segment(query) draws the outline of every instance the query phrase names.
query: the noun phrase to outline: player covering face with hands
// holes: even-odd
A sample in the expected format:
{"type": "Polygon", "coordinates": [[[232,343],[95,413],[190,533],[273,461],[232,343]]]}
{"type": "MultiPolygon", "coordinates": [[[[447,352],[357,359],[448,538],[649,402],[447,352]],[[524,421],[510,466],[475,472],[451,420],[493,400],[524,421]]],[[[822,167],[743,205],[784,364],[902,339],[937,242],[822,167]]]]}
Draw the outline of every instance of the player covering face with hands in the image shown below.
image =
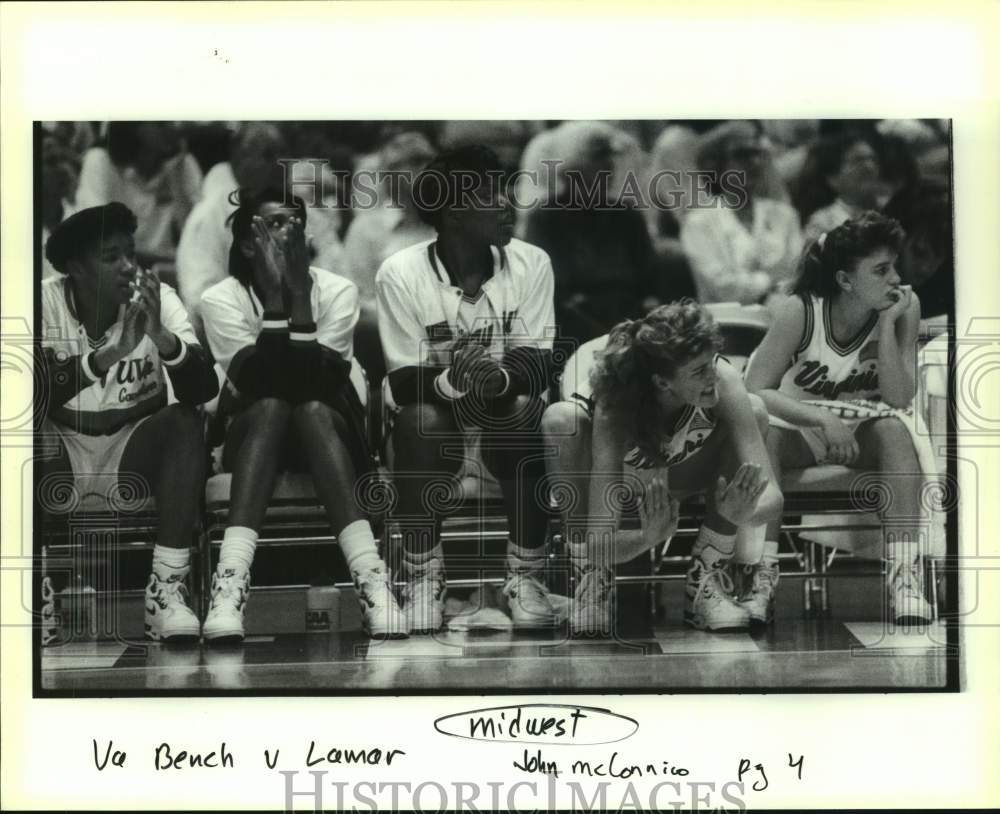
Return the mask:
{"type": "Polygon", "coordinates": [[[309,473],[355,583],[365,629],[372,637],[393,638],[407,636],[407,628],[392,591],[387,570],[379,555],[370,523],[355,499],[355,482],[373,468],[365,438],[362,406],[350,380],[353,329],[359,314],[357,286],[344,278],[310,265],[304,229],[306,216],[303,202],[280,188],[255,193],[243,191],[232,223],[233,241],[229,264],[230,278],[208,289],[201,298],[205,329],[213,355],[226,373],[227,387],[219,406],[227,428],[222,464],[232,475],[229,519],[212,585],[211,604],[203,632],[209,641],[242,639],[252,563],[258,534],[280,470],[309,473]]]}
{"type": "Polygon", "coordinates": [[[920,495],[922,466],[914,443],[912,401],[915,391],[916,346],[921,304],[910,286],[903,285],[895,265],[904,234],[898,223],[875,212],[867,212],[822,235],[804,253],[794,295],[783,306],[747,368],[747,386],[764,400],[773,419],[767,445],[775,471],[829,463],[882,473],[892,501],[882,513],[893,536],[884,538],[884,555],[889,563],[887,583],[889,606],[897,623],[920,623],[931,619],[931,608],[924,598],[920,560],[920,495]]]}
{"type": "Polygon", "coordinates": [[[114,508],[119,481],[128,482],[127,489],[155,496],[160,522],[145,599],[145,632],[152,640],[199,636],[200,622],[190,607],[185,580],[189,569],[191,536],[197,522],[205,465],[202,421],[195,407],[217,395],[218,383],[175,292],[136,264],[133,237],[137,224],[134,214],[120,202],[82,210],[59,224],[46,244],[46,257],[61,274],[42,283],[42,357],[39,362],[48,387],[42,395],[42,435],[56,441],[57,456],[39,461],[42,474],[40,489],[45,494],[47,478],[71,477],[84,507],[114,508]],[[167,376],[177,402],[167,406],[167,376]]]}

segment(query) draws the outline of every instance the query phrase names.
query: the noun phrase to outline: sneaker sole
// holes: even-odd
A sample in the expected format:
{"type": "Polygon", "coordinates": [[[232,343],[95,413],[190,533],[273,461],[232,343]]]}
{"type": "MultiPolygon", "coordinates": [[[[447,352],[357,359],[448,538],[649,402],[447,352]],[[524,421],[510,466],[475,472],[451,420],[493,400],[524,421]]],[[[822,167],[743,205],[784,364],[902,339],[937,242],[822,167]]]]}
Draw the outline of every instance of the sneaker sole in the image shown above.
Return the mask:
{"type": "Polygon", "coordinates": [[[443,629],[444,624],[443,621],[440,627],[411,627],[409,635],[427,635],[435,633],[443,629]]]}
{"type": "Polygon", "coordinates": [[[515,618],[512,614],[511,619],[512,625],[515,630],[554,629],[558,628],[562,624],[557,617],[545,618],[515,618]]]}
{"type": "Polygon", "coordinates": [[[245,637],[245,631],[238,629],[225,629],[216,631],[203,631],[203,636],[206,642],[213,643],[229,643],[237,641],[242,641],[245,637]]]}
{"type": "Polygon", "coordinates": [[[689,615],[685,613],[684,620],[685,624],[698,630],[723,633],[724,632],[735,632],[746,631],[750,626],[750,620],[740,623],[734,623],[717,626],[711,626],[705,621],[689,615]]]}
{"type": "Polygon", "coordinates": [[[181,641],[196,641],[201,638],[201,632],[200,628],[191,628],[173,632],[168,634],[155,630],[151,626],[145,625],[145,639],[152,641],[174,642],[181,641]]]}
{"type": "Polygon", "coordinates": [[[409,634],[404,631],[374,631],[364,630],[365,634],[371,639],[376,640],[398,640],[408,638],[409,634]]]}
{"type": "Polygon", "coordinates": [[[914,616],[904,615],[894,619],[895,624],[903,626],[923,626],[931,624],[933,620],[930,618],[926,618],[919,616],[914,616]]]}

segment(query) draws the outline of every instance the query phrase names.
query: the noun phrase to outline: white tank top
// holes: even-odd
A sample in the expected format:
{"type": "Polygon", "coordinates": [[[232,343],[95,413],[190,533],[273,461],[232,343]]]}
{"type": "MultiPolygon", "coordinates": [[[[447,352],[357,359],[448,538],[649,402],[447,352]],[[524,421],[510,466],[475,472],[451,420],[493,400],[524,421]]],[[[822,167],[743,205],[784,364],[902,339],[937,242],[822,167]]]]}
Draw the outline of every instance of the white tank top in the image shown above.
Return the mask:
{"type": "MultiPolygon", "coordinates": [[[[717,416],[713,408],[704,408],[688,404],[675,421],[669,433],[662,435],[660,443],[660,453],[663,461],[653,461],[637,447],[633,447],[625,456],[624,460],[627,465],[640,469],[662,466],[670,467],[678,465],[698,452],[704,445],[718,424],[717,416]]],[[[717,367],[722,361],[728,364],[727,358],[717,354],[714,361],[717,367]]]]}
{"type": "Polygon", "coordinates": [[[870,321],[845,345],[841,345],[834,339],[831,324],[829,299],[808,296],[803,298],[805,305],[805,326],[802,339],[792,359],[792,363],[782,378],[778,391],[799,400],[850,400],[855,399],[880,400],[878,373],[878,315],[874,312],[870,321]]]}

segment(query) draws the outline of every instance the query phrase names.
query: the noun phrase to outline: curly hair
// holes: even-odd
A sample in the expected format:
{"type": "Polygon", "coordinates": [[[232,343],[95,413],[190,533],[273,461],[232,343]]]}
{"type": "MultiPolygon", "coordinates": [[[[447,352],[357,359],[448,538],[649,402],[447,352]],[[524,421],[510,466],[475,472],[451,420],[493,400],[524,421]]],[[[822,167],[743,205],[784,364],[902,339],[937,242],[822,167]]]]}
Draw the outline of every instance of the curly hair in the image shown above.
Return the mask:
{"type": "Polygon", "coordinates": [[[642,319],[622,322],[610,331],[606,348],[595,356],[595,365],[589,374],[594,400],[602,405],[627,431],[630,443],[636,445],[647,458],[661,463],[660,443],[661,423],[659,406],[652,377],[655,373],[671,378],[680,367],[707,350],[721,351],[723,342],[720,332],[709,312],[693,300],[687,299],[657,307],[642,319]]]}
{"type": "Polygon", "coordinates": [[[834,296],[839,290],[836,274],[837,270],[854,271],[859,261],[880,248],[886,248],[899,253],[905,234],[899,222],[874,211],[867,211],[845,222],[811,243],[805,250],[799,265],[799,274],[793,289],[793,294],[826,297],[834,296]]]}

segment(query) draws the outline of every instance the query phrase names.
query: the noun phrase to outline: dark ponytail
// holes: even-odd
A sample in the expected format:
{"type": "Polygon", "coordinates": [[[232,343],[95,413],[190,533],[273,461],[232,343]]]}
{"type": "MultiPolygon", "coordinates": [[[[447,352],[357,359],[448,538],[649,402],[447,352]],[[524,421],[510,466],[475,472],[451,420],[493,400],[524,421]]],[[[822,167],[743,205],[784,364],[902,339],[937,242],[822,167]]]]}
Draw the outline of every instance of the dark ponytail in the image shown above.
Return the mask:
{"type": "Polygon", "coordinates": [[[853,272],[860,260],[880,248],[888,248],[898,254],[905,234],[898,222],[874,211],[867,211],[858,216],[825,233],[806,247],[800,260],[797,279],[793,288],[793,293],[802,296],[832,297],[840,291],[836,276],[837,271],[853,272]]]}

